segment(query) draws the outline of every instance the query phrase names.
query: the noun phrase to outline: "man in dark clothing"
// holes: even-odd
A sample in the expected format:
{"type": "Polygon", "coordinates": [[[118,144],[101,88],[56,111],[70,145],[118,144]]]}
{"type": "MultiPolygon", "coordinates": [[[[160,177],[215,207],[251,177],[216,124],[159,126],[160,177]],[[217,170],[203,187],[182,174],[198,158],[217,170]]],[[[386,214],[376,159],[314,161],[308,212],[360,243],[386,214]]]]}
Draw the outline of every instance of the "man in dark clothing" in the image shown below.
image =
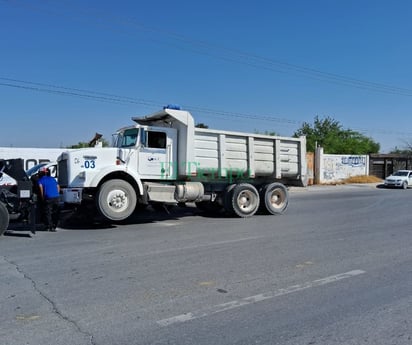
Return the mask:
{"type": "Polygon", "coordinates": [[[35,197],[35,202],[36,202],[35,206],[36,214],[36,224],[39,223],[44,223],[44,219],[43,221],[44,216],[43,199],[41,195],[40,188],[38,183],[39,179],[45,175],[44,171],[39,171],[39,172],[31,176],[30,179],[32,181],[33,189],[33,193],[35,197]]]}
{"type": "Polygon", "coordinates": [[[38,181],[38,183],[40,194],[39,192],[40,197],[43,201],[45,215],[46,230],[55,232],[59,218],[59,200],[60,188],[55,178],[51,177],[49,169],[45,169],[44,174],[38,181]]]}

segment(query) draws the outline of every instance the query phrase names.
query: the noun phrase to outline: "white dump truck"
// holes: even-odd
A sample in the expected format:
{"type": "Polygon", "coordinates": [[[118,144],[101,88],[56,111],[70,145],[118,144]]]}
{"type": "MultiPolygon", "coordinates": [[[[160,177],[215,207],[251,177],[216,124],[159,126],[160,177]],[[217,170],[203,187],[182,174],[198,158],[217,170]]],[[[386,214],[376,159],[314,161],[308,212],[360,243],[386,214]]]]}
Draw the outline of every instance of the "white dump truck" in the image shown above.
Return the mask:
{"type": "Polygon", "coordinates": [[[268,214],[282,214],[288,205],[288,190],[286,185],[306,185],[306,137],[295,138],[226,131],[195,127],[194,117],[188,111],[167,107],[162,110],[149,116],[132,118],[136,124],[116,131],[113,147],[87,148],[63,152],[58,159],[58,179],[63,192],[64,203],[93,208],[107,219],[114,222],[124,220],[131,216],[137,209],[142,210],[139,205],[160,205],[193,202],[200,208],[211,210],[224,210],[240,217],[250,217],[260,210],[268,214]]]}

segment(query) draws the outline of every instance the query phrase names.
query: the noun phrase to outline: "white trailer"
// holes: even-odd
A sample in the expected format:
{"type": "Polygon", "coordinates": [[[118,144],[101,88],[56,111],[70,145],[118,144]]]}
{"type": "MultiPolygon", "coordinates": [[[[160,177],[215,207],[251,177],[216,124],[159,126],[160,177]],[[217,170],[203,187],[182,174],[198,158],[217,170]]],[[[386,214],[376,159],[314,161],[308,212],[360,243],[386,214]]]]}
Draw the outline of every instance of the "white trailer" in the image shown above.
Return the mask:
{"type": "Polygon", "coordinates": [[[60,154],[67,149],[61,148],[40,148],[6,147],[0,147],[0,159],[14,159],[21,158],[23,161],[23,167],[26,171],[31,168],[41,163],[55,162],[60,154]]]}
{"type": "Polygon", "coordinates": [[[156,113],[142,118],[132,118],[137,124],[117,130],[113,148],[88,148],[64,152],[58,159],[59,183],[62,188],[65,203],[95,208],[106,218],[112,221],[121,221],[132,215],[138,204],[174,204],[184,202],[195,202],[198,207],[212,209],[224,209],[228,212],[243,217],[249,217],[255,214],[259,209],[270,214],[282,214],[288,205],[288,191],[286,185],[306,185],[306,137],[294,138],[196,128],[191,114],[187,111],[166,108],[156,113]]]}
{"type": "MultiPolygon", "coordinates": [[[[56,163],[57,158],[63,151],[68,149],[58,148],[40,148],[6,147],[0,147],[0,159],[6,160],[11,159],[22,159],[23,165],[23,169],[30,174],[30,175],[38,170],[42,166],[47,166],[51,170],[52,176],[57,178],[56,163]]],[[[13,178],[4,173],[0,178],[0,186],[9,185],[14,185],[18,182],[13,178]]]]}

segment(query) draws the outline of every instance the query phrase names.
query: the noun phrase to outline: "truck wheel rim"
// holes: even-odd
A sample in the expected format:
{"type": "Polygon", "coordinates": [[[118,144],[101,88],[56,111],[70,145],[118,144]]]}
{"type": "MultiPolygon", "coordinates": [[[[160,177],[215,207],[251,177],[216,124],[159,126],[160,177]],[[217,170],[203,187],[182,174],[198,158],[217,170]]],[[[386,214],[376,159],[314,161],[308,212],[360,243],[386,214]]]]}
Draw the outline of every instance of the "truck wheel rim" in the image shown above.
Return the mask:
{"type": "Polygon", "coordinates": [[[272,207],[276,209],[281,209],[284,205],[286,198],[286,196],[284,192],[280,188],[272,191],[269,195],[269,201],[272,207]]]}
{"type": "Polygon", "coordinates": [[[245,212],[249,212],[255,209],[256,207],[256,203],[257,203],[255,195],[250,191],[245,190],[238,194],[237,203],[240,209],[241,209],[245,212]]]}
{"type": "Polygon", "coordinates": [[[128,200],[126,195],[123,191],[119,190],[114,190],[109,193],[108,196],[107,201],[108,199],[108,205],[113,209],[117,211],[121,211],[126,208],[128,204],[128,200]]]}

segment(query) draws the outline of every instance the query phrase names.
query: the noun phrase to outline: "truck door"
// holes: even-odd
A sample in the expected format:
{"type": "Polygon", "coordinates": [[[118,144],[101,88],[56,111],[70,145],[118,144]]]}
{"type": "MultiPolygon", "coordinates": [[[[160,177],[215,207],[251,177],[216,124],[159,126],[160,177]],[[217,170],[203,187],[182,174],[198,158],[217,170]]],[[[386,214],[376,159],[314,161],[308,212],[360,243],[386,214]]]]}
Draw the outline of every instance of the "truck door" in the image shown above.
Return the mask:
{"type": "Polygon", "coordinates": [[[142,178],[151,179],[176,179],[176,172],[177,166],[176,161],[177,155],[176,151],[177,135],[177,130],[173,128],[157,128],[152,128],[142,129],[140,137],[141,142],[138,163],[138,171],[142,178]]]}

